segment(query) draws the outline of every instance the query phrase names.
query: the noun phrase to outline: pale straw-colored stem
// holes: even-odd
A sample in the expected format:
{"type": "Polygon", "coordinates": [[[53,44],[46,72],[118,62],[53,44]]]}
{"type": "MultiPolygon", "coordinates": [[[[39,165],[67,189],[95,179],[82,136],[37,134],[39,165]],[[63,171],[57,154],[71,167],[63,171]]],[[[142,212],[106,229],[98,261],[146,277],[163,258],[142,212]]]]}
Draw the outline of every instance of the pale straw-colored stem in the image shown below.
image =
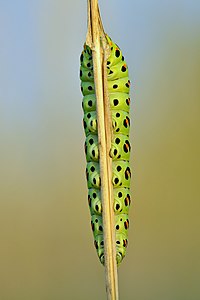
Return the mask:
{"type": "Polygon", "coordinates": [[[90,46],[92,50],[93,64],[96,101],[97,112],[98,134],[99,156],[101,184],[101,196],[103,211],[102,213],[103,217],[104,250],[105,256],[105,274],[107,298],[109,300],[119,300],[118,291],[118,281],[116,259],[116,249],[115,238],[114,223],[113,198],[112,191],[113,187],[112,182],[112,161],[109,155],[111,145],[112,131],[110,105],[107,84],[107,72],[106,63],[109,53],[108,41],[105,38],[105,34],[103,28],[98,6],[98,0],[88,0],[88,28],[86,44],[90,46]]]}

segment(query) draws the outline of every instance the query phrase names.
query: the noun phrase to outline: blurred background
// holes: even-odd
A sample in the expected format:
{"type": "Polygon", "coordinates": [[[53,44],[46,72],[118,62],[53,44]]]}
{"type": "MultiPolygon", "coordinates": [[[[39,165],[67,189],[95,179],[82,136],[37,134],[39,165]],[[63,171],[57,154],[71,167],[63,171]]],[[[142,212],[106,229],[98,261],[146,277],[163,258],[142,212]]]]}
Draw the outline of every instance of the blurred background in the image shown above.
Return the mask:
{"type": "MultiPolygon", "coordinates": [[[[48,0],[0,0],[0,300],[73,300],[106,299],[104,284],[104,270],[99,262],[93,245],[85,175],[84,136],[82,125],[82,116],[79,74],[79,58],[86,35],[86,1],[48,0]]],[[[200,1],[190,0],[137,1],[99,0],[105,30],[121,48],[128,63],[132,83],[131,138],[133,147],[131,164],[133,172],[132,189],[131,225],[129,233],[129,245],[126,257],[119,269],[120,300],[200,300],[200,241],[199,236],[200,220],[199,216],[200,202],[200,22],[200,1]]]]}

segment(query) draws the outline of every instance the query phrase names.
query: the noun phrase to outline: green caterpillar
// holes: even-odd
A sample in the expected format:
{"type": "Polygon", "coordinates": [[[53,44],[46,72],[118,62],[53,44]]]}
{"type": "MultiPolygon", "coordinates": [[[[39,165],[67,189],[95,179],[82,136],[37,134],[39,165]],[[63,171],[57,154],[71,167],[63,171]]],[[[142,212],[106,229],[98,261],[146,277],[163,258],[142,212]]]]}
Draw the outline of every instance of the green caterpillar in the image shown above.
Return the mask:
{"type": "MultiPolygon", "coordinates": [[[[131,173],[129,160],[131,147],[129,139],[130,117],[129,119],[130,99],[129,95],[130,85],[130,81],[128,75],[128,69],[121,51],[117,45],[106,35],[110,48],[110,55],[107,61],[107,76],[109,96],[112,119],[112,140],[110,152],[110,156],[112,159],[112,173],[113,195],[113,206],[115,217],[116,245],[116,256],[117,264],[120,264],[125,255],[128,243],[127,234],[129,223],[128,215],[130,203],[130,183],[131,173]]],[[[92,52],[89,46],[85,45],[80,58],[81,65],[80,69],[81,89],[83,96],[82,104],[84,113],[84,117],[83,121],[86,138],[85,145],[85,151],[87,163],[86,173],[88,186],[88,200],[91,216],[91,222],[94,238],[94,244],[99,258],[102,264],[104,264],[104,250],[103,229],[102,214],[101,191],[101,182],[99,164],[99,155],[97,129],[96,102],[94,83],[92,52]]]]}

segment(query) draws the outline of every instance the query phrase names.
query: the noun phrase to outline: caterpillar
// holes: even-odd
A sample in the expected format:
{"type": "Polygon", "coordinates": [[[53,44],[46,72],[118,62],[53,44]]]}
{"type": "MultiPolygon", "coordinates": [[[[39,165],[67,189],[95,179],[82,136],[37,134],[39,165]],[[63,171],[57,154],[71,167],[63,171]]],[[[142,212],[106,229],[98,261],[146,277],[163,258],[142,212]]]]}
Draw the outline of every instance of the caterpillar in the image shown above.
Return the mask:
{"type": "MultiPolygon", "coordinates": [[[[112,159],[112,174],[113,196],[113,206],[115,218],[116,254],[117,265],[119,265],[125,256],[128,243],[128,235],[129,221],[128,214],[131,201],[130,196],[130,186],[131,172],[129,160],[131,147],[129,139],[130,119],[129,115],[130,103],[129,91],[130,89],[130,82],[128,74],[128,68],[120,49],[111,39],[107,34],[106,36],[110,49],[110,55],[107,60],[107,77],[109,97],[112,121],[112,139],[110,152],[109,154],[112,159]]],[[[80,57],[80,69],[81,89],[83,96],[82,105],[84,113],[83,124],[86,137],[85,144],[85,150],[87,165],[86,172],[88,191],[88,201],[91,217],[91,225],[94,237],[94,244],[101,263],[104,264],[104,251],[103,228],[102,214],[101,191],[101,183],[99,163],[99,157],[97,127],[96,102],[94,82],[92,51],[86,43],[80,57]]]]}

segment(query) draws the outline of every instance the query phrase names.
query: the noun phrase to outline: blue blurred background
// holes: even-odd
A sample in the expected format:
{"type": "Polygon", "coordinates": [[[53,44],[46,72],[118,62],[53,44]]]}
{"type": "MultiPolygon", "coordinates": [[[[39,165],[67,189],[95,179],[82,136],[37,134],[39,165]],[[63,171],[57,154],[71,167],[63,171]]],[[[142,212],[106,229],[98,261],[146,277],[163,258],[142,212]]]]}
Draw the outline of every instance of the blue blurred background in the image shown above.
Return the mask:
{"type": "MultiPolygon", "coordinates": [[[[98,260],[93,244],[85,178],[84,133],[82,126],[82,116],[79,74],[79,58],[86,35],[86,1],[48,0],[0,0],[0,300],[23,300],[106,299],[104,284],[104,271],[98,260]]],[[[136,1],[99,1],[105,30],[122,49],[128,63],[132,86],[132,123],[131,136],[133,148],[131,164],[133,172],[132,188],[133,202],[130,213],[131,223],[127,255],[119,270],[120,299],[131,300],[200,300],[200,258],[199,221],[200,199],[200,129],[200,0],[136,1]]]]}

